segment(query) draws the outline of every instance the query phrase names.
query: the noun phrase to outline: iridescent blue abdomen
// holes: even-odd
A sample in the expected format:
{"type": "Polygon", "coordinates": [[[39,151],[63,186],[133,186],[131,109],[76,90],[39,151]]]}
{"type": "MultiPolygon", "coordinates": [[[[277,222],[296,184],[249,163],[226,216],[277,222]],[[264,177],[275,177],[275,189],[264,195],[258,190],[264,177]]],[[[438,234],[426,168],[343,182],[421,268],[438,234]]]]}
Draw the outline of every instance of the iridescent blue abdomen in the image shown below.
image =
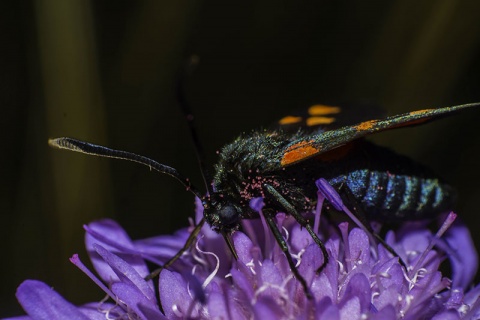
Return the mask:
{"type": "Polygon", "coordinates": [[[393,173],[386,171],[381,171],[364,169],[350,172],[345,176],[344,183],[352,192],[356,200],[362,207],[365,212],[370,219],[380,219],[383,221],[426,219],[437,215],[447,210],[451,210],[454,202],[454,192],[451,186],[440,181],[439,179],[417,174],[393,173]]]}

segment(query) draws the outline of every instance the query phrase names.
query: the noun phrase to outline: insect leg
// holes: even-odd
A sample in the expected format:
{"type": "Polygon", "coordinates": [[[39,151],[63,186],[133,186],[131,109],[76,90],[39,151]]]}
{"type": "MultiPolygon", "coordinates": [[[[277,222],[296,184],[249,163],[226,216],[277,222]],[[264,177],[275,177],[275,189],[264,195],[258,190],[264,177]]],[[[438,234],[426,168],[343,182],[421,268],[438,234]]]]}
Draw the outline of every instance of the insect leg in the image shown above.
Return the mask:
{"type": "Polygon", "coordinates": [[[265,191],[270,195],[273,200],[285,210],[285,213],[289,214],[303,227],[307,230],[314,241],[319,247],[322,251],[324,259],[322,264],[317,271],[319,274],[325,267],[328,264],[329,258],[327,251],[322,241],[318,237],[316,233],[314,232],[312,227],[304,217],[300,214],[297,211],[273,186],[266,184],[264,186],[265,191]]]}
{"type": "Polygon", "coordinates": [[[235,260],[238,260],[238,255],[235,249],[234,245],[230,236],[230,234],[222,232],[221,234],[223,237],[231,253],[235,260]]]}
{"type": "Polygon", "coordinates": [[[205,221],[203,217],[198,224],[195,227],[189,236],[184,245],[179,251],[162,266],[158,268],[145,277],[145,280],[150,280],[154,278],[160,274],[162,270],[167,268],[172,265],[175,261],[179,259],[188,248],[190,248],[200,231],[205,221]]]}
{"type": "Polygon", "coordinates": [[[312,296],[305,280],[299,273],[297,268],[290,253],[286,242],[276,224],[274,220],[274,212],[268,211],[266,210],[265,214],[265,218],[278,244],[285,255],[287,259],[290,268],[295,277],[301,284],[306,295],[308,299],[312,299],[312,296]]]}
{"type": "Polygon", "coordinates": [[[362,208],[358,205],[358,201],[356,200],[354,195],[350,188],[346,185],[342,185],[340,188],[340,193],[345,202],[352,204],[353,212],[352,212],[362,223],[366,227],[368,232],[381,244],[383,245],[386,250],[399,259],[399,263],[408,271],[406,264],[403,260],[391,246],[385,242],[383,238],[373,230],[371,226],[366,217],[366,215],[362,208]]]}

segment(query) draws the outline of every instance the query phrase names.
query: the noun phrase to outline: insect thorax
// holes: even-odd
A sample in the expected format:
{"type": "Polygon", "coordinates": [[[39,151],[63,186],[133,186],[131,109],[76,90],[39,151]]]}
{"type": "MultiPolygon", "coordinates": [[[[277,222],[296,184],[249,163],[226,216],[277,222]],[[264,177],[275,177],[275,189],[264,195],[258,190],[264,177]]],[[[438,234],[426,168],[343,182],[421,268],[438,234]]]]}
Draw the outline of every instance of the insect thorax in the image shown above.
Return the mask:
{"type": "MultiPolygon", "coordinates": [[[[219,160],[215,166],[214,187],[217,192],[235,201],[243,208],[249,208],[249,202],[252,198],[259,197],[265,198],[263,191],[263,187],[266,183],[272,186],[289,200],[295,207],[305,207],[306,200],[302,188],[298,187],[289,177],[280,166],[280,161],[282,156],[281,151],[293,140],[298,139],[298,136],[284,133],[280,131],[265,131],[256,131],[246,135],[242,135],[233,142],[225,146],[219,153],[219,160]]],[[[254,217],[255,213],[251,212],[247,209],[242,213],[246,215],[241,218],[249,218],[254,217]]]]}

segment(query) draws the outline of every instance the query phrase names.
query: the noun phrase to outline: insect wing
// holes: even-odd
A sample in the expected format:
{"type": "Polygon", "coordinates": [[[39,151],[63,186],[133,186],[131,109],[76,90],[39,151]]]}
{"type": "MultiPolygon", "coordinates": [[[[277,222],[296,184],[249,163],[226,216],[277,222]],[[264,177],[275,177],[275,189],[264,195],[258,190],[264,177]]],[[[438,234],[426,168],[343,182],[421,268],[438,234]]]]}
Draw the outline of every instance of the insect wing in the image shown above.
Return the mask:
{"type": "Polygon", "coordinates": [[[279,120],[275,126],[287,132],[293,132],[297,131],[301,128],[303,132],[321,132],[331,130],[365,121],[371,119],[381,118],[385,116],[385,112],[378,106],[367,104],[349,104],[329,105],[317,104],[309,107],[297,110],[279,120]]]}
{"type": "Polygon", "coordinates": [[[426,109],[389,117],[381,120],[370,120],[361,122],[357,124],[323,132],[318,134],[294,141],[287,146],[283,151],[280,163],[281,167],[286,167],[319,155],[344,145],[352,141],[374,133],[392,129],[423,124],[438,118],[466,108],[480,106],[480,103],[467,104],[436,109],[426,109]]]}

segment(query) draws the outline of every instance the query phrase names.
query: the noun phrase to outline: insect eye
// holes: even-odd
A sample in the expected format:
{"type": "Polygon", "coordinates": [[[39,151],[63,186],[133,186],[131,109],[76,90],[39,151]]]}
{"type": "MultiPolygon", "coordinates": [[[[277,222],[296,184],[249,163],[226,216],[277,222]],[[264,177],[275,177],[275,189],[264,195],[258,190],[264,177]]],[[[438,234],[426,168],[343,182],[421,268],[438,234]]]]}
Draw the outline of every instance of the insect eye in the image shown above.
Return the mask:
{"type": "Polygon", "coordinates": [[[217,213],[220,220],[223,225],[231,225],[237,223],[240,217],[239,218],[239,213],[236,207],[232,205],[225,205],[218,209],[217,213]]]}

